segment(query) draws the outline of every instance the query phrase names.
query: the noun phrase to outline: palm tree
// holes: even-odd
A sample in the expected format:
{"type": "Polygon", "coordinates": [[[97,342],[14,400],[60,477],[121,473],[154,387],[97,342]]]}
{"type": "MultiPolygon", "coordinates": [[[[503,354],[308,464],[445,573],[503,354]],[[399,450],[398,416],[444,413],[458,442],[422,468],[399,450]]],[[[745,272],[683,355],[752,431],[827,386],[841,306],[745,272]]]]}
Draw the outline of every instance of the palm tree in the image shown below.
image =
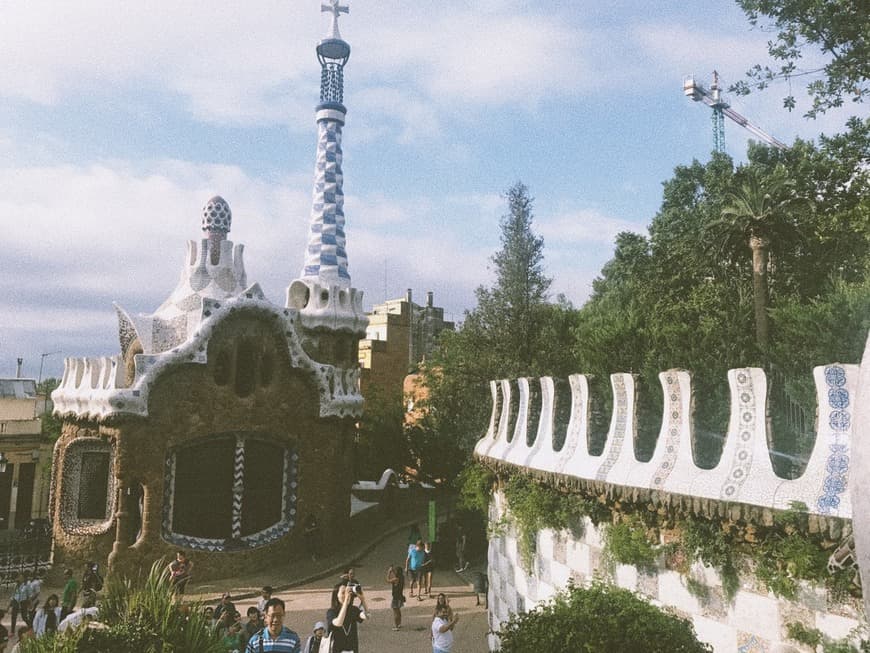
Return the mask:
{"type": "Polygon", "coordinates": [[[753,296],[756,338],[756,343],[762,351],[766,350],[769,340],[769,323],[768,319],[769,297],[768,273],[771,242],[791,239],[799,233],[795,217],[808,206],[807,200],[795,196],[793,180],[788,178],[783,166],[777,166],[772,173],[763,176],[754,168],[742,169],[744,180],[738,187],[727,194],[725,207],[721,211],[720,218],[708,224],[707,229],[715,233],[719,238],[720,249],[732,249],[748,245],[752,255],[753,296]]]}

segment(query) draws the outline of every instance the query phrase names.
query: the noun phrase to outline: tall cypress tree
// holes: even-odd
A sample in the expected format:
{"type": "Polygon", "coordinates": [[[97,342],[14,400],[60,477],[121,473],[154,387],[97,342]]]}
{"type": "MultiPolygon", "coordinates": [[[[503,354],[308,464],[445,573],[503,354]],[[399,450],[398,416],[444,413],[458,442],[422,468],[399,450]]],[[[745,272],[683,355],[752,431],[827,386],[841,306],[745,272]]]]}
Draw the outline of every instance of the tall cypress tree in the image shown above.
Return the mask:
{"type": "Polygon", "coordinates": [[[499,375],[513,376],[530,374],[534,365],[537,338],[543,317],[542,310],[547,301],[551,279],[544,274],[543,263],[544,239],[532,232],[533,212],[533,200],[523,182],[517,182],[505,192],[509,210],[501,219],[501,249],[491,258],[496,274],[495,285],[489,289],[479,286],[476,291],[478,306],[476,312],[483,326],[490,334],[490,343],[498,357],[496,362],[502,369],[498,371],[499,375]]]}

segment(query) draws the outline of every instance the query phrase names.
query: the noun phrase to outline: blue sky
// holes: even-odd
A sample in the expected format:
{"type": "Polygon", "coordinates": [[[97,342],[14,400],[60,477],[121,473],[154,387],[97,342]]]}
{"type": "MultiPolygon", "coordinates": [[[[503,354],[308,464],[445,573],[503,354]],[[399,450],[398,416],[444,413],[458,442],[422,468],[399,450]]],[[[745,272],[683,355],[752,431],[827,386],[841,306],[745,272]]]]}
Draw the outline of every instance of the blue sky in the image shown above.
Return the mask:
{"type": "MultiPolygon", "coordinates": [[[[12,375],[20,355],[27,375],[37,376],[42,353],[62,351],[46,358],[43,376],[60,374],[63,356],[108,355],[119,350],[112,300],[134,312],[152,312],[175,287],[187,240],[200,238],[199,212],[213,194],[225,196],[233,211],[232,241],[245,243],[247,272],[277,304],[301,269],[312,186],[319,73],[314,48],[326,25],[317,0],[274,0],[129,3],[95,0],[72,3],[33,0],[4,6],[0,40],[0,375],[12,375]]],[[[707,83],[714,67],[727,83],[738,80],[753,63],[766,61],[767,32],[751,27],[736,4],[724,0],[591,2],[445,1],[435,3],[350,0],[350,14],[341,18],[341,33],[353,48],[345,74],[344,169],[349,263],[354,286],[366,292],[366,307],[412,288],[419,299],[430,289],[453,320],[474,306],[473,288],[492,282],[488,258],[499,248],[499,218],[506,209],[500,194],[516,180],[525,181],[535,199],[535,229],[545,237],[545,263],[555,291],[582,305],[620,230],[644,231],[660,205],[662,184],[678,165],[708,159],[712,144],[709,109],[682,96],[682,80],[688,73],[707,83]]],[[[847,111],[811,121],[781,108],[785,86],[744,98],[731,97],[733,107],[784,142],[840,131],[847,111]]],[[[726,123],[726,148],[736,160],[744,158],[748,134],[726,123]]]]}

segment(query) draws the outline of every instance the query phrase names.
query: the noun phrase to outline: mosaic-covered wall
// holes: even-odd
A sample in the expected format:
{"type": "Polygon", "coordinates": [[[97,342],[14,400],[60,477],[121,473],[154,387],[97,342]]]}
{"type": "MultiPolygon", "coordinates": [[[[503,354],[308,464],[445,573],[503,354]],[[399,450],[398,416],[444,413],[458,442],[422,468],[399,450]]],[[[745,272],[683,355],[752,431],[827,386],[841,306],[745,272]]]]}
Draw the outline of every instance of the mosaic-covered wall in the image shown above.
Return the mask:
{"type": "MultiPolygon", "coordinates": [[[[771,461],[767,414],[768,380],[761,368],[731,369],[727,375],[731,393],[730,416],[719,462],[710,469],[699,467],[693,455],[692,382],[690,372],[674,369],[660,373],[662,415],[655,447],[649,460],[641,461],[635,453],[637,434],[635,378],[629,374],[611,374],[612,412],[603,452],[594,456],[590,451],[590,381],[582,374],[571,375],[566,384],[552,378],[505,380],[491,382],[492,411],[487,432],[475,447],[475,457],[486,465],[509,474],[512,470],[528,472],[545,481],[564,486],[593,487],[607,496],[650,497],[661,503],[672,501],[709,510],[734,507],[746,515],[762,515],[773,510],[784,510],[799,502],[805,505],[815,528],[841,533],[853,516],[850,480],[859,365],[830,364],[813,369],[818,405],[816,440],[802,475],[791,480],[777,476],[771,461]]],[[[821,587],[804,584],[796,601],[781,600],[745,578],[733,602],[723,600],[722,583],[715,570],[701,566],[693,570],[712,590],[708,599],[701,600],[689,593],[684,576],[664,568],[649,574],[621,564],[611,570],[603,563],[601,533],[587,520],[582,536],[544,531],[538,534],[536,559],[529,574],[518,559],[516,535],[512,530],[491,539],[489,552],[490,624],[493,631],[513,612],[528,609],[553,595],[571,579],[580,582],[599,576],[638,592],[692,619],[700,638],[714,645],[715,651],[797,651],[786,638],[785,623],[799,621],[834,638],[845,637],[864,618],[861,602],[835,602],[821,587]]],[[[491,521],[499,520],[506,509],[503,495],[496,493],[491,509],[491,521]]],[[[857,530],[864,515],[856,515],[857,530]]],[[[498,640],[490,636],[494,651],[498,640]]]]}
{"type": "MultiPolygon", "coordinates": [[[[699,639],[712,645],[716,653],[782,653],[799,651],[795,642],[787,639],[787,624],[798,622],[809,628],[817,628],[833,639],[845,638],[859,625],[863,617],[863,607],[858,599],[848,602],[836,601],[823,587],[803,583],[795,601],[778,598],[748,578],[742,578],[743,583],[731,601],[725,599],[720,576],[714,569],[697,564],[691,569],[691,578],[706,586],[706,594],[700,598],[690,591],[685,575],[662,566],[652,573],[629,565],[608,565],[605,561],[604,545],[599,531],[587,518],[580,538],[569,532],[540,531],[537,538],[537,550],[531,574],[525,572],[519,554],[516,534],[511,530],[490,540],[488,553],[489,595],[489,625],[494,632],[514,612],[530,609],[537,603],[548,599],[571,580],[577,584],[602,579],[633,591],[654,603],[692,621],[699,639]]],[[[496,494],[492,518],[500,517],[504,508],[504,495],[496,494]]],[[[490,650],[497,650],[497,637],[489,635],[490,650]]]]}

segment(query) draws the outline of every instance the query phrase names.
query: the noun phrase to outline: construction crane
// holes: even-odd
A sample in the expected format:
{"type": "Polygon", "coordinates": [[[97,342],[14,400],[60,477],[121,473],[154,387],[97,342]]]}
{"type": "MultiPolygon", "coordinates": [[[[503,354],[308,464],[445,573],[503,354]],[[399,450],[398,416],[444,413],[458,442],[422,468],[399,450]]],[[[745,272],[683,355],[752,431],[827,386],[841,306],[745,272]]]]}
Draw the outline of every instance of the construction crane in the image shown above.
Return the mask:
{"type": "Polygon", "coordinates": [[[700,83],[695,81],[694,77],[690,76],[685,79],[683,87],[685,95],[695,101],[701,101],[713,110],[712,118],[714,142],[714,151],[723,153],[725,149],[724,128],[724,117],[726,116],[766,143],[779,149],[786,149],[787,146],[752,123],[746,118],[732,109],[729,104],[722,96],[717,71],[713,71],[713,81],[709,91],[700,83]]]}

